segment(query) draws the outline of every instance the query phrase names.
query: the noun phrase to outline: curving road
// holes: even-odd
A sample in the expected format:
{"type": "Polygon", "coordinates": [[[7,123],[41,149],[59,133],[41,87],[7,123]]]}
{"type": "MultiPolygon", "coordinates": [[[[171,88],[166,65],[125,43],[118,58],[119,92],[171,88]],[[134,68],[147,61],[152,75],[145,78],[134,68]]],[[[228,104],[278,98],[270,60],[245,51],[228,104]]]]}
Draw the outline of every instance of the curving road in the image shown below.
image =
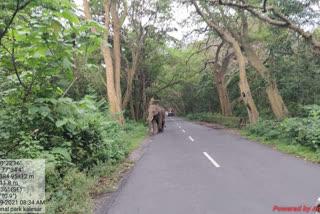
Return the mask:
{"type": "Polygon", "coordinates": [[[247,214],[294,213],[308,213],[304,211],[297,211],[293,212],[272,210],[276,207],[297,207],[302,206],[313,207],[316,200],[320,195],[320,166],[305,161],[278,151],[258,143],[247,140],[243,137],[231,134],[222,130],[213,129],[174,117],[166,119],[166,131],[153,137],[148,149],[132,170],[117,192],[113,195],[112,202],[105,206],[100,213],[117,214],[247,214]]]}

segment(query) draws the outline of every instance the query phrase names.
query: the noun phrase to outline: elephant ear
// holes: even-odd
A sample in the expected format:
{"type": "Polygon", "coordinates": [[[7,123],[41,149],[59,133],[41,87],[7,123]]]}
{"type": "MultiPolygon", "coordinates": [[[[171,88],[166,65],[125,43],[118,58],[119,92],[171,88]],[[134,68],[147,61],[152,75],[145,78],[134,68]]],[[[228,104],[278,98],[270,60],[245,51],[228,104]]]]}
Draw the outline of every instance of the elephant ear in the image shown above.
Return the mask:
{"type": "Polygon", "coordinates": [[[151,105],[149,108],[149,114],[153,116],[156,115],[157,111],[156,106],[155,105],[151,105]]]}
{"type": "Polygon", "coordinates": [[[162,107],[157,105],[154,112],[154,115],[158,115],[162,110],[162,107]]]}
{"type": "Polygon", "coordinates": [[[148,120],[151,121],[152,121],[153,117],[157,115],[158,113],[157,106],[155,105],[150,105],[148,111],[149,115],[148,116],[148,120]]]}

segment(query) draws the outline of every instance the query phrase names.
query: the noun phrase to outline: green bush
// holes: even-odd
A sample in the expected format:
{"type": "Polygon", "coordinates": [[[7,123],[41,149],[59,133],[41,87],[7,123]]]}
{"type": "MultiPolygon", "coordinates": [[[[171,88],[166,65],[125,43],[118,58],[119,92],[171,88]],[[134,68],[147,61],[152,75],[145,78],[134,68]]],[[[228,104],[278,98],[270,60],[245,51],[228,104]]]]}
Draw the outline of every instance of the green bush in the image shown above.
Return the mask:
{"type": "Polygon", "coordinates": [[[250,134],[262,137],[267,140],[277,139],[281,139],[286,141],[290,144],[299,144],[311,148],[315,150],[319,150],[320,146],[320,106],[306,106],[303,110],[308,110],[308,114],[304,117],[299,117],[287,118],[281,121],[259,120],[257,124],[253,126],[248,127],[247,130],[250,134]]]}
{"type": "Polygon", "coordinates": [[[201,113],[187,114],[185,117],[185,118],[190,120],[201,121],[204,116],[211,116],[214,114],[210,113],[203,112],[201,113]]]}
{"type": "Polygon", "coordinates": [[[282,133],[280,129],[279,128],[280,123],[275,121],[269,120],[260,120],[253,126],[249,126],[247,129],[251,134],[259,136],[263,136],[266,140],[273,139],[280,137],[282,133]]]}
{"type": "Polygon", "coordinates": [[[46,169],[46,213],[50,214],[61,213],[91,213],[92,205],[91,200],[88,194],[89,190],[97,183],[97,177],[87,176],[86,172],[81,172],[76,168],[72,168],[65,172],[63,179],[59,178],[53,179],[49,177],[55,177],[56,171],[51,171],[46,169]],[[58,185],[54,182],[59,182],[58,185]],[[50,182],[48,185],[48,181],[50,182]],[[51,187],[56,186],[53,188],[51,187]]]}
{"type": "Polygon", "coordinates": [[[91,97],[88,97],[78,102],[73,101],[69,98],[63,98],[57,99],[39,98],[35,100],[33,104],[28,105],[26,109],[16,112],[15,119],[17,120],[12,120],[12,109],[1,112],[3,116],[0,121],[1,141],[1,151],[6,151],[15,145],[17,146],[9,152],[7,157],[18,158],[44,158],[60,167],[67,163],[71,163],[77,165],[79,169],[89,168],[96,164],[98,158],[102,161],[112,161],[116,162],[124,158],[127,145],[122,143],[119,139],[118,134],[121,128],[116,122],[112,122],[107,112],[100,111],[97,107],[100,103],[96,103],[91,97]]]}
{"type": "Polygon", "coordinates": [[[305,146],[311,147],[315,149],[319,149],[320,147],[320,110],[314,111],[316,110],[311,110],[309,116],[305,118],[291,118],[285,119],[281,125],[284,132],[285,137],[292,139],[295,142],[305,146]]]}
{"type": "Polygon", "coordinates": [[[90,198],[87,194],[89,190],[97,182],[97,177],[109,174],[116,164],[124,159],[135,142],[135,138],[145,136],[146,128],[141,124],[133,122],[128,122],[123,128],[116,122],[112,121],[107,110],[101,108],[107,104],[104,101],[96,102],[93,97],[86,97],[79,101],[74,101],[69,98],[61,98],[57,99],[49,98],[39,98],[33,101],[32,104],[27,103],[21,109],[16,106],[9,106],[0,110],[0,156],[3,158],[41,158],[46,159],[46,187],[47,213],[87,213],[90,209],[90,198]]]}

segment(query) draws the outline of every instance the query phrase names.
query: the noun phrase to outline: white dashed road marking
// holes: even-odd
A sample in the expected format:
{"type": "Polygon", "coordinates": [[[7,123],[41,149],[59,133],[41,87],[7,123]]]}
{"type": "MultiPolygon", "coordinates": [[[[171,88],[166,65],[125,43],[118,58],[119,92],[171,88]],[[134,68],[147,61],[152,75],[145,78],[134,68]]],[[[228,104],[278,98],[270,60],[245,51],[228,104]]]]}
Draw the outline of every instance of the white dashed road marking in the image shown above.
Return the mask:
{"type": "Polygon", "coordinates": [[[212,162],[212,163],[215,167],[219,168],[220,166],[210,155],[205,152],[202,153],[212,162]]]}
{"type": "Polygon", "coordinates": [[[186,131],[183,129],[182,131],[185,133],[186,131]]]}
{"type": "Polygon", "coordinates": [[[191,141],[195,141],[194,140],[190,135],[189,138],[191,141]]]}

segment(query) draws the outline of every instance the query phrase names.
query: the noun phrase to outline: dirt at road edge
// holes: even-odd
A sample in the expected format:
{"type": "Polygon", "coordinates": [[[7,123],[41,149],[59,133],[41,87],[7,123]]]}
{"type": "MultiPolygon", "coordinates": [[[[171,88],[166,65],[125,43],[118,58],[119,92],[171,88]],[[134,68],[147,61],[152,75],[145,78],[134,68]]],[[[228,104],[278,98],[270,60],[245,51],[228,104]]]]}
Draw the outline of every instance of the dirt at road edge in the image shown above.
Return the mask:
{"type": "Polygon", "coordinates": [[[124,183],[125,179],[137,161],[141,158],[151,142],[152,141],[150,137],[147,137],[141,144],[138,149],[131,152],[128,157],[124,162],[120,164],[120,169],[108,176],[105,176],[100,178],[96,188],[101,188],[103,189],[102,193],[92,195],[94,202],[94,206],[93,213],[98,214],[107,213],[106,208],[110,207],[113,202],[113,195],[116,194],[120,186],[124,183]]]}

